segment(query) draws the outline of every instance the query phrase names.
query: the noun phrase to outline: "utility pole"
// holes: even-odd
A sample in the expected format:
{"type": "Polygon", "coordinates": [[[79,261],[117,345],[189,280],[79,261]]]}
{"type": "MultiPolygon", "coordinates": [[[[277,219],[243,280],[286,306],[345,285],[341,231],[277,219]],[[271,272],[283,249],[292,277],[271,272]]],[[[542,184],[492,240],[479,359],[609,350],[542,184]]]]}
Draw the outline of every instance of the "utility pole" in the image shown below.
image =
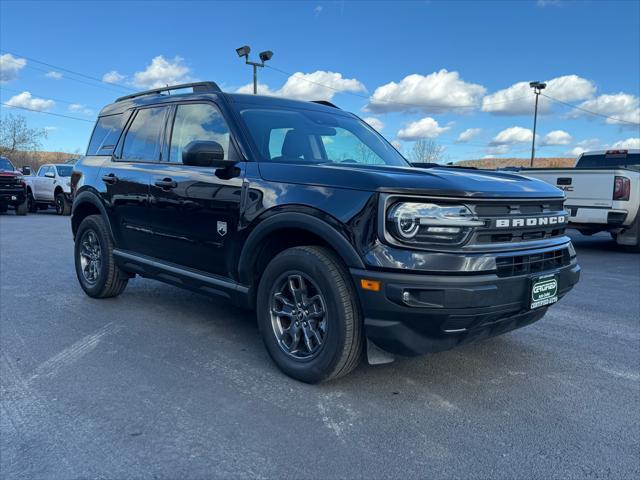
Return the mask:
{"type": "Polygon", "coordinates": [[[260,67],[261,68],[265,66],[265,62],[271,59],[273,55],[273,51],[264,51],[259,53],[260,63],[256,62],[249,61],[249,54],[252,49],[246,45],[236,49],[236,53],[237,53],[239,57],[245,57],[245,63],[252,66],[253,70],[253,95],[257,94],[257,88],[258,84],[257,75],[257,68],[260,67]]]}
{"type": "Polygon", "coordinates": [[[535,81],[529,83],[529,86],[534,89],[535,99],[534,121],[533,128],[533,135],[531,152],[530,167],[533,167],[534,163],[535,151],[535,144],[536,132],[537,120],[538,102],[539,96],[542,90],[546,88],[546,83],[535,81]]]}

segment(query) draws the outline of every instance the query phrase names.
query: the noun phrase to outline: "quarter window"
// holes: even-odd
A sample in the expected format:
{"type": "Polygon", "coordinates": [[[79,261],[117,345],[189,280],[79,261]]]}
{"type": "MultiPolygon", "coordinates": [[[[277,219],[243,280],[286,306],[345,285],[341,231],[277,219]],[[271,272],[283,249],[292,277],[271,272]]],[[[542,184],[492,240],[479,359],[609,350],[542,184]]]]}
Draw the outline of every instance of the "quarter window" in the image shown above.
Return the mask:
{"type": "Polygon", "coordinates": [[[124,116],[120,114],[106,116],[100,117],[94,129],[87,151],[87,155],[110,155],[112,154],[123,127],[123,122],[124,116]]]}
{"type": "Polygon", "coordinates": [[[167,107],[162,106],[142,109],[137,112],[133,121],[126,134],[122,149],[121,159],[133,161],[139,161],[154,162],[160,160],[162,135],[167,107]]]}
{"type": "Polygon", "coordinates": [[[178,105],[176,112],[172,133],[169,157],[169,161],[175,163],[182,163],[182,153],[186,146],[193,141],[216,141],[223,147],[225,160],[231,158],[230,147],[230,133],[227,125],[219,110],[211,104],[198,103],[178,105]]]}

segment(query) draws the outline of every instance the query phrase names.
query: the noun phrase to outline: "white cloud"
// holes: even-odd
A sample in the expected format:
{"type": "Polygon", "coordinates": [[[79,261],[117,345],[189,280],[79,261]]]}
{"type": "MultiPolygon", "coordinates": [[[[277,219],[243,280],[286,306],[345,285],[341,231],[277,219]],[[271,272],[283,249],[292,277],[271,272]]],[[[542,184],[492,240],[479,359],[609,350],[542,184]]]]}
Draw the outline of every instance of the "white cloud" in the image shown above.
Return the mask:
{"type": "Polygon", "coordinates": [[[398,132],[397,137],[402,140],[411,141],[428,138],[435,138],[450,128],[451,127],[440,127],[437,121],[429,116],[422,119],[411,123],[404,128],[403,128],[398,132]]]}
{"type": "MultiPolygon", "coordinates": [[[[299,72],[295,73],[289,77],[283,86],[277,90],[272,90],[266,85],[262,84],[258,84],[258,94],[271,95],[300,100],[332,100],[335,94],[342,92],[357,92],[366,91],[364,85],[356,79],[344,79],[340,73],[324,71],[317,71],[312,73],[306,74],[299,72]]],[[[237,89],[237,93],[253,93],[253,88],[252,83],[237,89]]]]}
{"type": "Polygon", "coordinates": [[[384,127],[384,123],[379,119],[375,117],[368,117],[363,119],[363,120],[376,130],[381,132],[384,127]]]}
{"type": "Polygon", "coordinates": [[[322,14],[323,10],[323,6],[321,5],[317,5],[314,9],[314,15],[317,17],[322,14]]]}
{"type": "Polygon", "coordinates": [[[602,148],[602,142],[597,138],[586,139],[581,141],[577,143],[575,147],[566,152],[568,154],[573,156],[577,156],[587,151],[597,150],[602,148]]]}
{"type": "Polygon", "coordinates": [[[394,148],[400,152],[402,152],[403,147],[401,142],[397,140],[393,140],[390,142],[394,148]]]}
{"type": "Polygon", "coordinates": [[[45,126],[44,129],[47,133],[52,132],[58,130],[58,127],[54,126],[45,126]]]}
{"type": "Polygon", "coordinates": [[[426,113],[441,113],[456,107],[475,107],[482,96],[486,93],[486,89],[481,85],[469,83],[462,80],[458,72],[451,72],[443,69],[425,76],[418,74],[408,75],[398,83],[391,82],[377,88],[369,100],[366,110],[374,112],[414,111],[420,110],[426,113]]]}
{"type": "Polygon", "coordinates": [[[18,58],[8,53],[6,54],[0,55],[0,83],[3,84],[13,80],[17,79],[19,71],[26,66],[27,62],[25,58],[18,58]]]}
{"type": "Polygon", "coordinates": [[[494,137],[490,143],[490,145],[508,145],[520,143],[528,143],[532,141],[533,137],[533,132],[529,129],[515,126],[503,130],[494,137]]]}
{"type": "Polygon", "coordinates": [[[112,71],[105,73],[102,78],[102,81],[108,83],[118,83],[126,77],[115,70],[112,70],[112,71]]]}
{"type": "Polygon", "coordinates": [[[82,113],[86,115],[93,115],[94,111],[81,104],[70,104],[67,109],[71,112],[78,113],[82,113]]]}
{"type": "Polygon", "coordinates": [[[63,78],[63,74],[61,72],[55,71],[50,71],[45,74],[45,77],[50,78],[56,80],[62,79],[63,78]]]}
{"type": "Polygon", "coordinates": [[[492,158],[496,156],[497,155],[504,155],[508,153],[510,148],[508,145],[496,145],[498,146],[493,146],[486,149],[487,156],[483,157],[484,158],[492,158]]]}
{"type": "MultiPolygon", "coordinates": [[[[604,94],[580,104],[580,107],[602,115],[607,115],[615,118],[606,118],[605,123],[638,128],[638,124],[640,124],[640,97],[634,95],[622,93],[616,94],[604,94]],[[625,122],[632,122],[636,124],[635,126],[625,122]]],[[[570,116],[579,116],[588,114],[579,110],[574,110],[570,116]]]]}
{"type": "Polygon", "coordinates": [[[627,139],[616,142],[610,148],[617,149],[640,149],[640,138],[636,137],[632,137],[627,139]]]}
{"type": "Polygon", "coordinates": [[[567,152],[568,154],[572,156],[576,156],[576,157],[589,150],[585,148],[578,146],[579,147],[575,147],[567,152]]]}
{"type": "MultiPolygon", "coordinates": [[[[482,101],[482,111],[498,115],[531,115],[534,110],[535,97],[528,81],[522,81],[514,84],[507,88],[485,96],[482,101]]],[[[547,87],[543,92],[556,99],[567,102],[589,99],[595,94],[596,88],[591,81],[575,75],[567,75],[547,80],[547,87]]],[[[547,113],[551,111],[552,102],[543,96],[539,96],[538,113],[547,113]]]]}
{"type": "Polygon", "coordinates": [[[25,91],[10,98],[6,103],[8,106],[19,107],[39,111],[51,110],[55,105],[55,101],[46,99],[32,97],[31,92],[25,91]]]}
{"type": "Polygon", "coordinates": [[[544,136],[541,142],[542,146],[567,145],[572,142],[572,138],[570,134],[565,131],[561,130],[556,130],[550,132],[544,136]]]}
{"type": "Polygon", "coordinates": [[[536,6],[543,8],[548,6],[552,6],[557,7],[561,5],[561,1],[559,0],[537,0],[536,6]]]}
{"type": "Polygon", "coordinates": [[[190,76],[190,68],[184,65],[184,59],[178,56],[168,60],[161,55],[153,58],[151,62],[144,71],[134,72],[133,83],[134,85],[141,88],[157,88],[177,84],[184,83],[192,80],[190,76]]]}
{"type": "Polygon", "coordinates": [[[460,133],[457,139],[457,142],[464,143],[468,142],[470,140],[481,132],[481,128],[469,128],[460,133]]]}

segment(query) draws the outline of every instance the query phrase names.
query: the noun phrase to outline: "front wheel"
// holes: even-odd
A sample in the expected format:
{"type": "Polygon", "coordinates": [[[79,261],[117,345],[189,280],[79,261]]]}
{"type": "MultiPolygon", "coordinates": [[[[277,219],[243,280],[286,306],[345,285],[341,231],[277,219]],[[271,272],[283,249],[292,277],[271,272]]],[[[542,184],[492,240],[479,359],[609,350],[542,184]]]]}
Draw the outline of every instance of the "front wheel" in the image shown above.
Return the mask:
{"type": "Polygon", "coordinates": [[[38,206],[36,201],[31,191],[29,191],[27,197],[28,209],[29,213],[37,213],[38,209],[38,206]]]}
{"type": "Polygon", "coordinates": [[[309,383],[318,383],[345,375],[355,368],[362,358],[364,336],[360,309],[349,274],[340,259],[329,249],[313,246],[290,248],[280,253],[269,263],[260,281],[257,300],[258,320],[264,343],[271,357],[282,371],[293,378],[309,383]]]}
{"type": "Polygon", "coordinates": [[[76,235],[74,252],[76,272],[80,285],[87,295],[96,298],[103,298],[114,297],[122,293],[128,282],[128,275],[115,264],[113,253],[114,246],[104,220],[100,215],[91,215],[82,220],[76,235]]]}
{"type": "Polygon", "coordinates": [[[63,193],[58,193],[55,197],[55,202],[56,214],[66,216],[70,215],[71,211],[71,204],[63,193]]]}

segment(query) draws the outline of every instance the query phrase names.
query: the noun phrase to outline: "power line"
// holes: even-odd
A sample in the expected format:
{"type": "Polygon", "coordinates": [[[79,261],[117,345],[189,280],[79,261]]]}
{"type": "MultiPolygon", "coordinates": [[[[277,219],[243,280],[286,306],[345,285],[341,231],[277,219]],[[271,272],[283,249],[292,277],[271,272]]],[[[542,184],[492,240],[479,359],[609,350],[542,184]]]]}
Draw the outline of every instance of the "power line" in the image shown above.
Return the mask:
{"type": "Polygon", "coordinates": [[[119,84],[105,81],[99,78],[91,76],[86,74],[62,67],[58,66],[19,54],[15,52],[9,52],[5,50],[1,50],[5,53],[9,53],[14,56],[23,58],[33,62],[47,66],[59,70],[102,83],[115,86],[131,91],[133,90],[132,88],[119,84]]]}
{"type": "Polygon", "coordinates": [[[633,125],[640,126],[640,123],[629,121],[604,114],[592,111],[579,106],[568,103],[557,99],[545,94],[541,93],[541,95],[553,101],[578,110],[597,116],[613,120],[617,122],[630,124],[633,125]]]}
{"type": "Polygon", "coordinates": [[[77,117],[61,114],[50,112],[43,111],[15,105],[11,105],[7,103],[2,102],[0,104],[6,107],[20,109],[33,112],[45,114],[53,116],[59,117],[76,120],[91,123],[95,123],[93,120],[85,119],[77,117]]]}
{"type": "MultiPolygon", "coordinates": [[[[72,105],[79,105],[79,102],[72,102],[52,97],[45,95],[39,94],[35,92],[27,91],[29,93],[33,95],[52,100],[62,103],[72,105]]],[[[25,92],[25,90],[18,90],[1,86],[0,91],[4,90],[20,94],[25,92]]],[[[83,107],[91,108],[95,110],[100,110],[100,108],[86,105],[82,104],[83,107]]]]}

